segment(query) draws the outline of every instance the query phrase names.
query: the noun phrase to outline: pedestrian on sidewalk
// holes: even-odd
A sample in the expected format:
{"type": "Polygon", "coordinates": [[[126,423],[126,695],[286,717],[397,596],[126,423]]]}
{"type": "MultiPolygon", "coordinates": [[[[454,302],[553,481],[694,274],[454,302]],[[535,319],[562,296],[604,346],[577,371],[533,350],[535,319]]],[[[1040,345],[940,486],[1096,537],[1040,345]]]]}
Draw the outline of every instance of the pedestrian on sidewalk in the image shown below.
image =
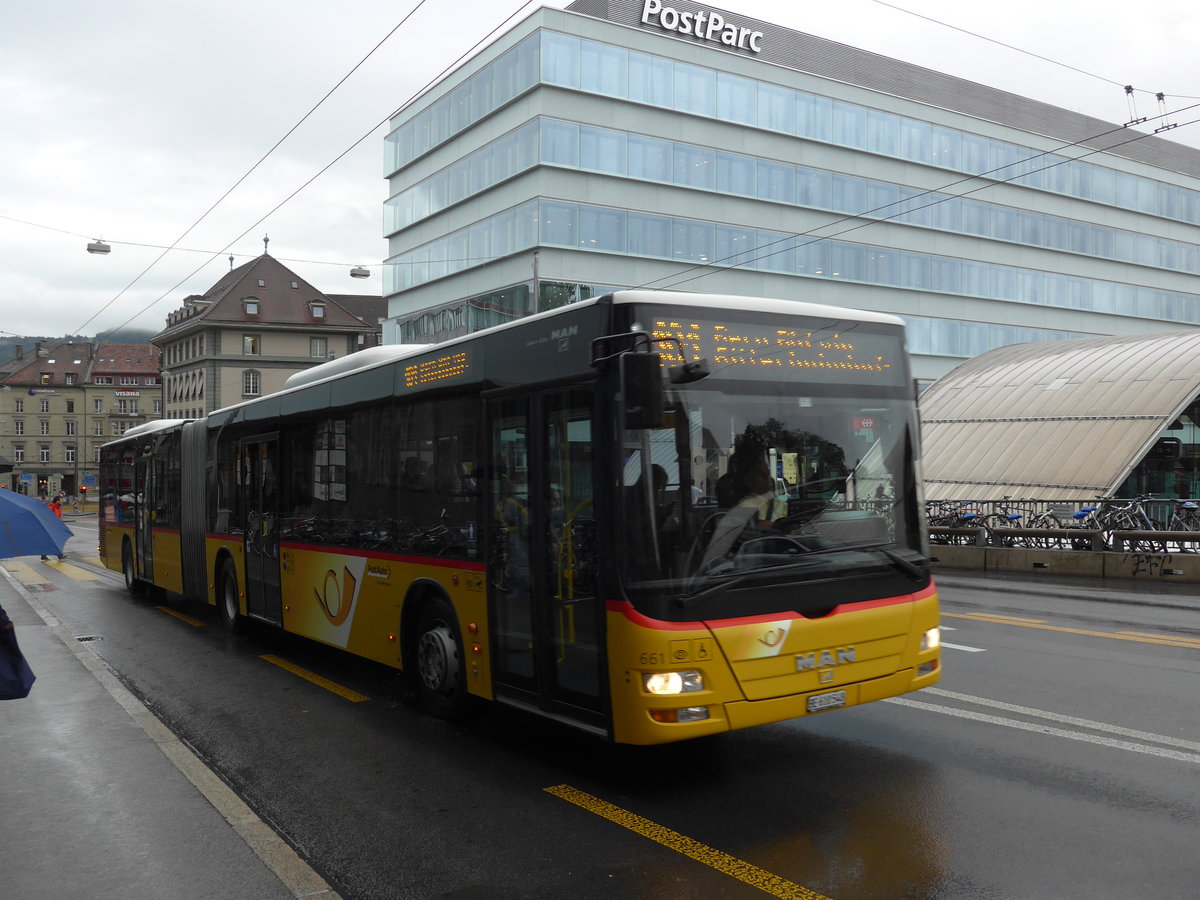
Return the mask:
{"type": "MultiPolygon", "coordinates": [[[[55,496],[48,501],[47,505],[59,520],[63,518],[62,505],[59,497],[55,496]]],[[[65,558],[64,554],[60,553],[57,558],[61,560],[65,558]]],[[[48,556],[42,555],[41,560],[48,560],[48,556]]]]}
{"type": "Polygon", "coordinates": [[[36,677],[30,668],[17,643],[14,626],[4,608],[0,605],[0,700],[20,699],[28,696],[36,677]]]}

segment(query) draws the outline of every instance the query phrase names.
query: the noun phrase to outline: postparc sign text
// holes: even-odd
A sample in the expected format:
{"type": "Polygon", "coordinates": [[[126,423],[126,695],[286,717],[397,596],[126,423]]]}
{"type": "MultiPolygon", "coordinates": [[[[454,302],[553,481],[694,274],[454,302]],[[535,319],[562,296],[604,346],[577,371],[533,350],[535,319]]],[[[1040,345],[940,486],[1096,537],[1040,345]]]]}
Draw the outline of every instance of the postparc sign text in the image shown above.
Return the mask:
{"type": "Polygon", "coordinates": [[[748,49],[755,53],[761,52],[763,32],[727,23],[722,16],[714,11],[682,12],[669,6],[664,6],[661,0],[644,0],[641,23],[656,25],[664,30],[676,32],[727,46],[748,49]]]}

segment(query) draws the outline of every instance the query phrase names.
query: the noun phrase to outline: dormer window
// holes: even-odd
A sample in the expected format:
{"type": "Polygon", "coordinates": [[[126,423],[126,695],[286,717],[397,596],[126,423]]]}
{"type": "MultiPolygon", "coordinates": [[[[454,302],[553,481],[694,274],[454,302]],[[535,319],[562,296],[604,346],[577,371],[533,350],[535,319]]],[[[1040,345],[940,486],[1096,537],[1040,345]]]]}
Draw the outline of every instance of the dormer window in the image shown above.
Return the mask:
{"type": "Polygon", "coordinates": [[[258,315],[260,311],[260,302],[258,298],[254,297],[245,297],[242,301],[244,309],[244,313],[247,315],[258,315]]]}
{"type": "Polygon", "coordinates": [[[326,310],[326,306],[324,302],[320,301],[311,301],[310,304],[312,318],[321,319],[325,318],[326,310]]]}

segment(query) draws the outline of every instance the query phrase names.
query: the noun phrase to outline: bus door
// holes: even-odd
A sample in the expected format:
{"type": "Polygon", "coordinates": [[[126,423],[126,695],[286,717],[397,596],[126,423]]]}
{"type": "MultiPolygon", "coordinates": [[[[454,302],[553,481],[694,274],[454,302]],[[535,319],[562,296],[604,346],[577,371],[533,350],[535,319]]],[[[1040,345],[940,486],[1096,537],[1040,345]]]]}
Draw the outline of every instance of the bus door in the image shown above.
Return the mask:
{"type": "Polygon", "coordinates": [[[282,609],[280,591],[278,512],[279,498],[279,443],[277,433],[244,439],[239,443],[239,489],[241,496],[241,508],[245,511],[244,560],[246,602],[248,615],[276,624],[282,624],[282,609]]]}
{"type": "Polygon", "coordinates": [[[134,538],[134,551],[136,562],[136,570],[139,578],[148,582],[153,582],[153,511],[156,507],[154,484],[154,456],[149,452],[137,454],[134,460],[134,483],[132,487],[132,503],[127,507],[133,511],[134,538]]]}
{"type": "Polygon", "coordinates": [[[488,571],[496,697],[598,728],[603,727],[606,696],[604,685],[604,609],[597,590],[597,537],[595,524],[593,435],[594,394],[577,389],[493,400],[489,405],[492,515],[488,571]]]}

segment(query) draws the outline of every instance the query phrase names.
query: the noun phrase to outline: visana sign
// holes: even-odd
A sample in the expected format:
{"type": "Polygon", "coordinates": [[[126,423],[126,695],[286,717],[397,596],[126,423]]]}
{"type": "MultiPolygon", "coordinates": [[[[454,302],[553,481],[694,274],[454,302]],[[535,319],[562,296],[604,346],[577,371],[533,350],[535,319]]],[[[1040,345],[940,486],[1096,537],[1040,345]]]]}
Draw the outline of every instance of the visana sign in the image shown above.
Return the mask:
{"type": "Polygon", "coordinates": [[[732,24],[728,24],[721,15],[714,11],[681,12],[672,7],[663,5],[662,0],[644,0],[641,23],[655,25],[664,30],[676,32],[727,46],[748,49],[755,53],[761,52],[763,32],[732,24]]]}

